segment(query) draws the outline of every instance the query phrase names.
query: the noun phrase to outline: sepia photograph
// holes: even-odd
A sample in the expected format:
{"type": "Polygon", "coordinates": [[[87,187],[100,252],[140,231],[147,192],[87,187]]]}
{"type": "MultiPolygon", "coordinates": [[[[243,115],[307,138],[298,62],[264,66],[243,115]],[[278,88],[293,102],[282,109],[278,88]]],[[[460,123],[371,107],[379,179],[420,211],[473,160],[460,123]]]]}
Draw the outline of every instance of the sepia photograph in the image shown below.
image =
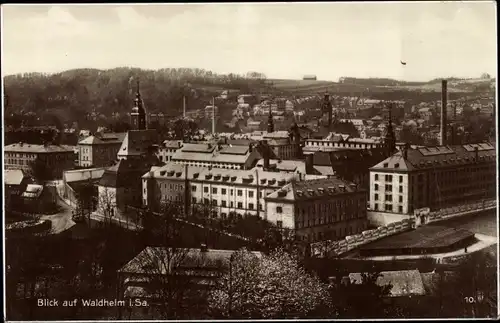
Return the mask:
{"type": "Polygon", "coordinates": [[[498,228],[497,153],[497,9],[495,1],[382,1],[378,2],[281,2],[70,4],[1,4],[1,47],[3,140],[3,308],[5,321],[176,321],[442,319],[498,319],[498,228]]]}

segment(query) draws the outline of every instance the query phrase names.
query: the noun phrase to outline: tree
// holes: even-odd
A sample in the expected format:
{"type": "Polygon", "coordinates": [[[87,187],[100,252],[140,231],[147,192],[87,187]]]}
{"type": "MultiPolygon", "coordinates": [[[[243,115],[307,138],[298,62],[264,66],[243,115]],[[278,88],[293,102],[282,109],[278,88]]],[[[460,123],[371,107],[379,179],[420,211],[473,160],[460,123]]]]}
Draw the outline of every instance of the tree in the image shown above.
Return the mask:
{"type": "Polygon", "coordinates": [[[103,215],[105,219],[105,222],[110,222],[112,217],[114,217],[117,204],[115,191],[113,189],[106,187],[100,187],[98,193],[97,210],[98,214],[103,215]]]}
{"type": "Polygon", "coordinates": [[[43,161],[38,158],[37,157],[34,161],[30,162],[28,171],[29,175],[33,177],[38,183],[43,183],[48,180],[50,180],[52,176],[52,172],[51,171],[43,161]]]}
{"type": "MultiPolygon", "coordinates": [[[[445,280],[441,281],[437,289],[437,296],[439,300],[436,317],[492,318],[497,316],[497,290],[496,292],[497,280],[496,259],[494,255],[486,252],[477,252],[469,256],[458,265],[445,280]]],[[[445,273],[439,273],[441,276],[445,273]]]]}
{"type": "Polygon", "coordinates": [[[190,251],[185,245],[185,237],[182,233],[182,229],[181,225],[177,219],[181,215],[182,211],[181,206],[175,204],[163,203],[161,206],[161,214],[156,214],[149,210],[145,211],[142,215],[143,219],[143,232],[146,245],[151,245],[156,247],[150,247],[140,254],[144,257],[139,261],[146,266],[142,267],[151,278],[146,292],[157,300],[159,313],[163,319],[175,319],[186,316],[188,312],[190,279],[188,275],[184,275],[179,269],[188,258],[190,251]]]}
{"type": "Polygon", "coordinates": [[[95,208],[95,188],[93,184],[89,181],[78,188],[77,193],[77,207],[74,213],[79,217],[83,217],[83,218],[87,217],[90,224],[90,215],[95,208]]]}
{"type": "Polygon", "coordinates": [[[349,281],[343,281],[343,275],[339,272],[330,288],[330,293],[333,305],[334,303],[339,311],[339,316],[343,318],[383,318],[387,316],[388,305],[383,300],[390,292],[393,286],[389,285],[381,286],[377,284],[377,280],[381,272],[370,270],[361,273],[361,282],[357,283],[349,281]]]}
{"type": "Polygon", "coordinates": [[[210,295],[209,300],[210,309],[214,316],[225,318],[251,318],[255,319],[325,317],[335,314],[329,301],[327,288],[318,278],[306,272],[299,264],[296,258],[279,249],[268,256],[264,255],[261,259],[257,259],[247,251],[241,251],[233,257],[230,268],[220,279],[210,295]]]}

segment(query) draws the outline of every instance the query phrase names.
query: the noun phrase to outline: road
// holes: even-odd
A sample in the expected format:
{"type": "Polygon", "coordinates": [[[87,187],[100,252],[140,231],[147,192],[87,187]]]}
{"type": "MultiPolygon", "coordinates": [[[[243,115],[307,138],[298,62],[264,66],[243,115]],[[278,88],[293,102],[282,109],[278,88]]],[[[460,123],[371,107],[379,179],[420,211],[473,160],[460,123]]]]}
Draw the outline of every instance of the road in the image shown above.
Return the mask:
{"type": "Polygon", "coordinates": [[[43,215],[40,219],[46,220],[50,220],[52,223],[52,233],[56,234],[60,233],[72,227],[76,223],[72,219],[72,213],[73,209],[62,201],[61,199],[58,199],[58,205],[60,209],[59,213],[48,215],[43,215]]]}

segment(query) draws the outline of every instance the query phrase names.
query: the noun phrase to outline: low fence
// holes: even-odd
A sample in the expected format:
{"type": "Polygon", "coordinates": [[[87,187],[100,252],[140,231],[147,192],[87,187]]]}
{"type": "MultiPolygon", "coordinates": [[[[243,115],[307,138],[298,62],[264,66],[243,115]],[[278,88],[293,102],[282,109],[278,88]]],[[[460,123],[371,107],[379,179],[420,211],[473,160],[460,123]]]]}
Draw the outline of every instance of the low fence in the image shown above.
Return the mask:
{"type": "Polygon", "coordinates": [[[345,239],[333,241],[329,240],[311,244],[311,254],[315,257],[334,257],[339,256],[360,246],[395,234],[404,232],[415,228],[415,223],[414,219],[405,219],[401,221],[394,222],[384,226],[381,226],[376,229],[363,231],[362,233],[345,237],[345,239]]]}
{"type": "Polygon", "coordinates": [[[496,200],[487,200],[483,201],[474,203],[461,205],[440,210],[431,212],[429,214],[426,223],[430,223],[440,221],[473,213],[484,210],[491,210],[496,208],[496,200]]]}
{"type": "MultiPolygon", "coordinates": [[[[318,242],[311,244],[311,255],[315,257],[334,257],[339,256],[360,246],[392,235],[410,230],[416,227],[415,218],[413,217],[381,226],[376,229],[364,231],[360,234],[348,236],[341,240],[333,241],[330,240],[318,242]]],[[[431,223],[482,211],[491,210],[496,208],[496,200],[484,200],[484,201],[451,207],[437,211],[430,212],[427,216],[427,220],[425,224],[431,223]]]]}
{"type": "Polygon", "coordinates": [[[22,234],[26,235],[31,234],[35,234],[45,232],[49,232],[52,226],[51,220],[29,220],[25,221],[16,222],[5,226],[5,230],[6,234],[22,234]]]}

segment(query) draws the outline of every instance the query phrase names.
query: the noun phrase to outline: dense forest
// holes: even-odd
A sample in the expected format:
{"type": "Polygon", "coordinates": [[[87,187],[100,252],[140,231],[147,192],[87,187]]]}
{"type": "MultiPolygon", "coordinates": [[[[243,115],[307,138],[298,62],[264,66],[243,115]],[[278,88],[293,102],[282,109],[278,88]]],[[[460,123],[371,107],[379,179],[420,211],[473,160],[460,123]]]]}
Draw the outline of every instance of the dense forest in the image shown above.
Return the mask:
{"type": "Polygon", "coordinates": [[[125,116],[131,107],[136,87],[136,81],[140,79],[140,89],[146,106],[149,112],[162,112],[170,116],[180,115],[182,108],[182,98],[186,95],[188,109],[194,109],[206,106],[213,95],[217,96],[224,90],[233,90],[244,92],[270,88],[270,84],[262,73],[250,72],[245,75],[221,75],[201,69],[173,69],[147,70],[135,68],[117,68],[108,70],[88,69],[76,69],[54,74],[28,73],[8,76],[4,77],[5,91],[5,115],[35,113],[39,119],[47,115],[55,115],[65,123],[76,121],[81,122],[90,118],[106,118],[113,117],[119,119],[125,116]]]}

